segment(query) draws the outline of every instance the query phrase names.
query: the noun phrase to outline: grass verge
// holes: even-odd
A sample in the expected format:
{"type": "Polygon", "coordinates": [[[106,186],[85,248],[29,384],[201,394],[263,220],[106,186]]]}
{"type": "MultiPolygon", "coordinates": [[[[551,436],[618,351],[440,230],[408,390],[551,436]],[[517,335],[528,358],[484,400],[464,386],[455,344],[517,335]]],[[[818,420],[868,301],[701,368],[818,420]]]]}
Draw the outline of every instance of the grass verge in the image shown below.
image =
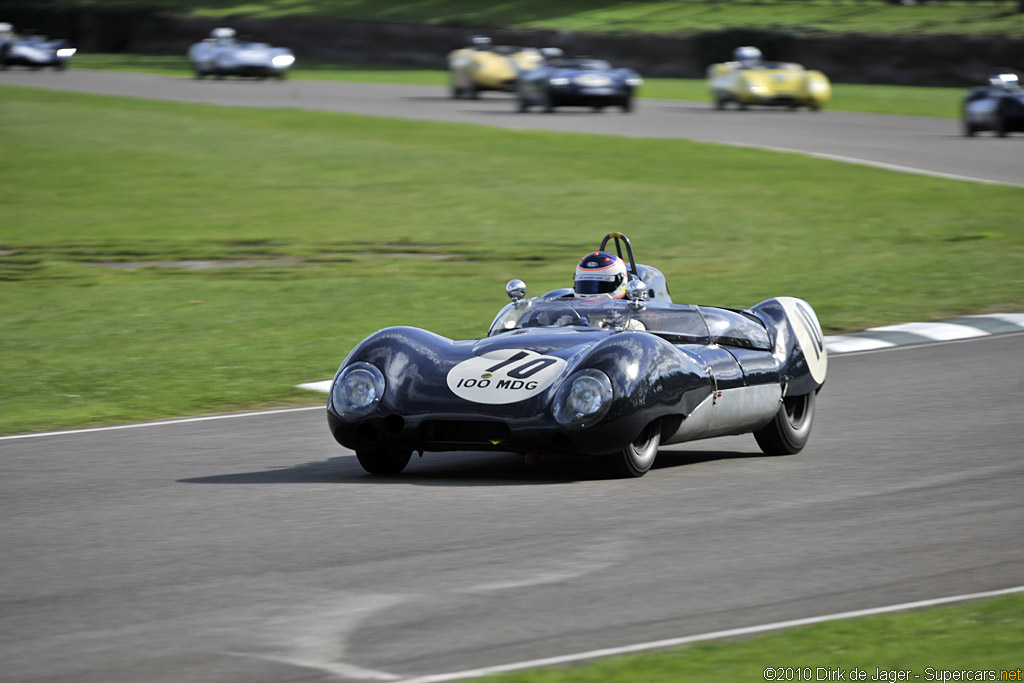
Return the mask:
{"type": "Polygon", "coordinates": [[[737,642],[704,642],[668,652],[613,658],[574,668],[531,670],[479,679],[501,683],[625,683],[640,681],[647,683],[690,683],[842,680],[889,681],[904,680],[939,681],[962,680],[1020,681],[1024,644],[1024,596],[1013,595],[975,603],[896,614],[832,622],[792,629],[737,642]]]}
{"type": "Polygon", "coordinates": [[[1017,13],[1017,0],[993,0],[985,2],[952,1],[908,6],[873,0],[804,0],[795,3],[782,0],[734,0],[729,2],[661,0],[626,2],[619,0],[564,0],[554,3],[543,0],[517,0],[499,3],[481,3],[475,0],[395,0],[385,3],[374,0],[263,0],[257,3],[240,0],[36,0],[37,4],[55,8],[71,6],[89,6],[162,9],[183,16],[215,18],[242,16],[261,18],[306,17],[483,27],[502,26],[602,33],[660,33],[669,34],[753,27],[803,34],[844,33],[1000,35],[1024,35],[1024,14],[1017,13]]]}
{"type": "MultiPolygon", "coordinates": [[[[964,89],[957,88],[846,84],[833,84],[833,98],[827,106],[828,110],[871,113],[959,118],[964,89]]],[[[289,77],[300,79],[390,83],[434,86],[447,92],[449,81],[448,71],[383,65],[343,64],[300,61],[298,66],[290,72],[289,77]]],[[[185,56],[171,56],[116,54],[86,54],[75,56],[75,66],[79,68],[141,72],[184,77],[192,74],[185,56]]],[[[710,101],[707,83],[702,79],[647,78],[639,91],[641,97],[698,101],[710,101]]]]}
{"type": "Polygon", "coordinates": [[[52,92],[0,86],[0,144],[11,163],[0,165],[0,316],[5,322],[0,341],[0,434],[319,401],[293,384],[329,377],[354,343],[378,328],[397,323],[421,326],[455,338],[480,337],[504,300],[504,282],[521,276],[534,295],[567,284],[579,255],[594,248],[605,233],[622,230],[632,238],[639,259],[664,269],[677,300],[742,307],[785,293],[812,302],[829,332],[974,312],[1024,309],[1024,228],[1019,219],[1024,190],[910,175],[786,154],[686,142],[521,131],[289,110],[267,111],[52,92]]]}

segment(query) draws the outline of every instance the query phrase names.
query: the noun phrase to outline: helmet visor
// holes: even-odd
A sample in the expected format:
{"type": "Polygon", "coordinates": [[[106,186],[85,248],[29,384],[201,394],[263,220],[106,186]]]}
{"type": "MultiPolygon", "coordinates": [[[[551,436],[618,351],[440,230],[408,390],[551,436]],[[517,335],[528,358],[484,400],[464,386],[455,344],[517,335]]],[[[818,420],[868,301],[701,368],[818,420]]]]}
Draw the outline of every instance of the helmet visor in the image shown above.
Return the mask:
{"type": "Polygon", "coordinates": [[[620,286],[623,279],[622,275],[587,275],[578,275],[575,281],[575,294],[582,295],[611,294],[620,286]]]}

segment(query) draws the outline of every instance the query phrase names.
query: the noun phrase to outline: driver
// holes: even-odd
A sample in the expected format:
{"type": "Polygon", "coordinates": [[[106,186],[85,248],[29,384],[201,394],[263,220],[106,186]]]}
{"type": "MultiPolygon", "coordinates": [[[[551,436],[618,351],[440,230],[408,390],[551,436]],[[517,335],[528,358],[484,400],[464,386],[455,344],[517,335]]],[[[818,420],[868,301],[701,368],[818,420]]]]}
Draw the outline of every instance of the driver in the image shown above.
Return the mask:
{"type": "Polygon", "coordinates": [[[584,256],[580,261],[575,271],[574,288],[574,297],[579,298],[595,298],[600,297],[616,299],[621,298],[625,295],[627,278],[627,270],[623,259],[616,255],[607,252],[597,251],[584,256]]]}
{"type": "Polygon", "coordinates": [[[735,48],[733,55],[734,61],[739,62],[741,68],[750,69],[761,65],[763,58],[761,51],[757,47],[749,46],[735,48]]]}

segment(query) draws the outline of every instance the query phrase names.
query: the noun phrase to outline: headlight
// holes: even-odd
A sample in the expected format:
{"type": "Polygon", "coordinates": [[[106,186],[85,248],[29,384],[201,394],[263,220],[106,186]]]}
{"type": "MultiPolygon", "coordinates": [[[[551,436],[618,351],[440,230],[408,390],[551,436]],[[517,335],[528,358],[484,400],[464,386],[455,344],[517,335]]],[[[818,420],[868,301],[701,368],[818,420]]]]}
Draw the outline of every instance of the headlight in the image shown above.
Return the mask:
{"type": "Polygon", "coordinates": [[[74,48],[61,48],[56,51],[57,58],[68,58],[74,55],[78,51],[74,48]]]}
{"type": "Polygon", "coordinates": [[[383,396],[385,388],[385,380],[379,369],[370,363],[356,362],[347,367],[336,380],[332,388],[332,400],[335,411],[342,417],[348,419],[355,419],[367,416],[373,411],[383,396]]]}
{"type": "Polygon", "coordinates": [[[273,66],[279,68],[283,68],[291,66],[295,61],[295,57],[292,55],[277,55],[272,58],[272,62],[273,66]]]}
{"type": "Polygon", "coordinates": [[[752,93],[760,95],[767,94],[771,93],[768,87],[762,85],[750,84],[749,89],[752,93]]]}
{"type": "Polygon", "coordinates": [[[565,86],[570,84],[571,80],[568,78],[560,77],[556,77],[558,78],[553,78],[549,80],[550,85],[555,86],[565,86]]]}
{"type": "Polygon", "coordinates": [[[580,429],[594,425],[608,412],[613,396],[612,385],[606,374],[596,369],[587,369],[574,374],[561,385],[554,398],[554,416],[557,422],[565,427],[580,429]]]}
{"type": "Polygon", "coordinates": [[[643,79],[639,77],[630,77],[626,79],[626,84],[634,87],[639,86],[643,84],[643,79]]]}

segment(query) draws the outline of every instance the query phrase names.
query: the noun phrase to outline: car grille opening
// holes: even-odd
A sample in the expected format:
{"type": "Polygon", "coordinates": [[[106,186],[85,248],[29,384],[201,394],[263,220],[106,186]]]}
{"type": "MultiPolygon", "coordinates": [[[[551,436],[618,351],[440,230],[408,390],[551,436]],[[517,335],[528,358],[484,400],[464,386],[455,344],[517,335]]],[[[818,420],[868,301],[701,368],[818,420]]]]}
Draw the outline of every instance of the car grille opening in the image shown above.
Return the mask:
{"type": "Polygon", "coordinates": [[[510,436],[510,429],[504,422],[481,421],[431,420],[423,423],[421,427],[421,436],[425,441],[444,443],[489,444],[508,441],[510,436]]]}

